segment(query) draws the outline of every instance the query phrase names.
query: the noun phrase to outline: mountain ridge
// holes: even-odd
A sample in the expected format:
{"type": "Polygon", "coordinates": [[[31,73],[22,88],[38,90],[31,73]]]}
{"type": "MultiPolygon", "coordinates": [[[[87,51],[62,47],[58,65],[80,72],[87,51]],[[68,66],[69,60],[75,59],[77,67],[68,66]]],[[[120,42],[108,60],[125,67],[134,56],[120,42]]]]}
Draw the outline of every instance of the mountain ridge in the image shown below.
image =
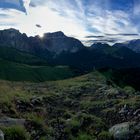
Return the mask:
{"type": "Polygon", "coordinates": [[[112,46],[116,47],[117,46],[122,47],[126,47],[138,53],[140,53],[140,39],[133,39],[135,40],[131,40],[123,43],[117,43],[112,46]]]}
{"type": "Polygon", "coordinates": [[[43,37],[42,38],[38,36],[32,37],[33,36],[29,37],[24,33],[23,34],[19,32],[20,31],[12,28],[11,29],[1,30],[0,31],[0,44],[5,46],[9,46],[13,47],[22,51],[25,51],[31,53],[36,54],[39,52],[41,53],[42,51],[48,53],[49,53],[48,51],[52,52],[57,53],[57,54],[62,52],[63,51],[70,51],[74,52],[81,48],[85,46],[77,39],[71,37],[67,37],[64,33],[60,31],[52,33],[45,33],[43,37]]]}
{"type": "Polygon", "coordinates": [[[45,60],[46,61],[48,65],[55,65],[53,66],[61,65],[65,65],[82,70],[84,73],[88,71],[88,72],[92,70],[94,68],[98,69],[108,67],[113,68],[117,68],[140,67],[139,60],[140,62],[140,54],[127,47],[118,45],[116,46],[111,46],[107,44],[99,43],[95,43],[89,47],[90,48],[84,46],[79,40],[71,37],[67,37],[64,33],[60,31],[52,33],[46,33],[45,32],[44,37],[40,38],[39,36],[31,37],[27,37],[27,35],[25,34],[21,34],[18,30],[12,29],[9,29],[5,30],[1,30],[0,33],[0,42],[1,46],[4,46],[17,49],[18,50],[25,52],[38,57],[45,60]]]}

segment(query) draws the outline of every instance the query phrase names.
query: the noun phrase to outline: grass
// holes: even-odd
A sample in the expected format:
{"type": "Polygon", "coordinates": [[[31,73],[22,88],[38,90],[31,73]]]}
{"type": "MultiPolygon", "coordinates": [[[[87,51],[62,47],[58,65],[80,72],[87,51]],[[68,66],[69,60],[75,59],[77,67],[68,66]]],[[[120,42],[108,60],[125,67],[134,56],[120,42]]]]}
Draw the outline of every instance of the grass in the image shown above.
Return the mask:
{"type": "Polygon", "coordinates": [[[69,90],[76,89],[83,87],[88,88],[92,86],[93,87],[95,86],[93,85],[100,86],[100,84],[104,84],[105,82],[105,77],[98,72],[96,71],[94,72],[92,72],[92,73],[81,76],[77,76],[77,77],[64,80],[60,80],[53,83],[55,86],[56,84],[56,88],[59,89],[59,88],[64,90],[68,90],[67,89],[69,90]]]}
{"type": "Polygon", "coordinates": [[[5,135],[4,138],[5,136],[5,140],[15,140],[20,138],[20,140],[29,140],[30,139],[28,133],[27,133],[25,128],[20,126],[13,126],[11,127],[1,127],[1,128],[3,131],[5,135]]]}
{"type": "Polygon", "coordinates": [[[0,57],[1,59],[13,62],[21,63],[25,64],[36,65],[43,65],[43,64],[47,65],[47,62],[44,60],[38,57],[25,52],[23,52],[11,47],[3,46],[0,45],[0,57]]]}
{"type": "Polygon", "coordinates": [[[41,66],[33,66],[21,64],[7,61],[3,60],[0,60],[0,79],[2,79],[12,81],[25,81],[38,82],[50,80],[54,80],[63,79],[67,78],[72,77],[74,76],[74,72],[68,67],[59,67],[41,66]]]}

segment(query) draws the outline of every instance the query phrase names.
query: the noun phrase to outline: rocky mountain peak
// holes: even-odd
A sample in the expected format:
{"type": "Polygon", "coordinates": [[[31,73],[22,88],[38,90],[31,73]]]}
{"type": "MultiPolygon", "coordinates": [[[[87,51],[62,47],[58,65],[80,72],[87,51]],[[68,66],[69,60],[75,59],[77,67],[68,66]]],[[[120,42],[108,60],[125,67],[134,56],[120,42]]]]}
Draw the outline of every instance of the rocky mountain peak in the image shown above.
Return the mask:
{"type": "Polygon", "coordinates": [[[93,44],[90,46],[95,48],[99,47],[108,47],[109,45],[105,43],[102,43],[98,42],[93,44]]]}
{"type": "MultiPolygon", "coordinates": [[[[78,50],[80,50],[78,49],[85,46],[77,39],[70,37],[66,36],[62,31],[59,31],[51,33],[45,33],[43,38],[41,38],[37,36],[33,37],[28,37],[24,32],[23,34],[19,32],[20,31],[12,28],[4,30],[0,30],[0,44],[4,46],[12,47],[22,51],[25,51],[30,53],[37,52],[37,56],[39,52],[44,52],[44,50],[52,52],[58,54],[64,51],[75,52],[78,50]]],[[[40,54],[38,55],[43,55],[41,54],[40,54]]]]}
{"type": "Polygon", "coordinates": [[[44,38],[57,38],[66,37],[64,33],[62,31],[58,31],[56,32],[50,33],[46,33],[44,34],[44,38]]]}

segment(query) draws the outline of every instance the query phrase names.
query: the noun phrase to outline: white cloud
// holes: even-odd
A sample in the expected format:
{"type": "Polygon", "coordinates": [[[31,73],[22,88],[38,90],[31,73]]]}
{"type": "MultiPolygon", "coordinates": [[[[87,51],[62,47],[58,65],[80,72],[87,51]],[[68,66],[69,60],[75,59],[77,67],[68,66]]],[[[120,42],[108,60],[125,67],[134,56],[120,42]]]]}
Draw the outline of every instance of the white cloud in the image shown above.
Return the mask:
{"type": "MultiPolygon", "coordinates": [[[[21,32],[25,32],[29,35],[33,35],[37,34],[41,35],[45,32],[52,32],[60,30],[69,35],[75,36],[80,39],[84,39],[85,36],[90,35],[94,35],[94,34],[98,35],[103,35],[107,33],[109,34],[130,33],[138,33],[138,31],[137,26],[134,26],[129,14],[123,11],[117,10],[113,10],[113,11],[106,9],[109,5],[107,2],[104,9],[98,4],[95,1],[88,5],[84,5],[82,0],[61,0],[57,1],[51,0],[31,0],[30,8],[29,6],[30,0],[24,0],[24,4],[28,12],[28,14],[26,15],[22,13],[15,10],[11,10],[3,11],[3,13],[5,13],[10,16],[8,18],[0,17],[0,22],[5,23],[2,25],[0,25],[1,30],[3,28],[13,27],[18,28],[21,32]],[[38,24],[41,25],[41,28],[38,28],[34,25],[38,24]]],[[[119,39],[125,39],[122,35],[122,38],[120,37],[119,39]]],[[[132,39],[130,37],[130,36],[126,38],[132,39]]],[[[137,11],[136,9],[135,7],[135,11],[137,11]]]]}

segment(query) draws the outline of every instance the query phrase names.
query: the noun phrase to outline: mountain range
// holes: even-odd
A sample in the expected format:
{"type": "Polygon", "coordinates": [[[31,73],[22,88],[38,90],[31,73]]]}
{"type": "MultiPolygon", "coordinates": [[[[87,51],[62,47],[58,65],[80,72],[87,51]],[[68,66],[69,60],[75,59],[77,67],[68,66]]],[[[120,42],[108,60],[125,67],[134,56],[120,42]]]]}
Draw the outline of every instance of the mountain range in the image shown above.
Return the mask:
{"type": "Polygon", "coordinates": [[[118,46],[122,47],[126,47],[129,48],[134,51],[138,53],[140,53],[140,39],[137,39],[129,41],[122,43],[117,43],[112,46],[117,46],[118,48],[118,46]]]}
{"type": "MultiPolygon", "coordinates": [[[[43,37],[38,36],[32,37],[28,37],[25,33],[21,33],[15,29],[6,29],[0,31],[0,57],[1,61],[5,61],[12,64],[12,67],[16,62],[19,65],[24,65],[25,68],[28,65],[33,67],[34,66],[38,67],[45,66],[53,67],[61,65],[70,67],[71,71],[73,69],[74,73],[69,75],[75,75],[75,70],[79,73],[86,73],[92,71],[93,69],[112,68],[118,69],[125,68],[133,68],[140,67],[140,40],[133,40],[129,42],[125,43],[117,43],[112,46],[107,44],[99,43],[95,43],[88,47],[84,46],[79,40],[72,37],[67,37],[64,33],[60,31],[52,33],[45,33],[43,37]]],[[[35,71],[34,67],[32,70],[35,71]]],[[[38,75],[39,72],[35,74],[38,75]]]]}
{"type": "MultiPolygon", "coordinates": [[[[9,29],[1,30],[0,31],[0,45],[3,46],[12,47],[17,49],[21,51],[32,53],[38,55],[44,51],[44,52],[53,53],[59,54],[63,52],[69,52],[74,53],[86,47],[77,39],[74,39],[76,38],[66,36],[63,32],[60,31],[51,33],[45,33],[42,38],[41,36],[28,37],[24,32],[23,34],[19,32],[20,31],[12,28],[9,29]]],[[[112,46],[114,47],[126,47],[138,53],[139,51],[140,53],[140,39],[136,39],[138,40],[132,40],[127,42],[121,43],[117,43],[112,46]]],[[[96,48],[99,47],[105,47],[109,46],[108,44],[100,43],[95,43],[90,46],[96,48]]]]}
{"type": "Polygon", "coordinates": [[[81,46],[81,48],[85,46],[78,40],[74,38],[65,36],[63,32],[60,31],[52,33],[45,33],[43,37],[42,38],[38,36],[32,37],[27,37],[27,35],[25,33],[21,34],[18,30],[14,29],[10,28],[12,29],[1,30],[0,33],[0,43],[2,46],[6,46],[15,48],[21,51],[23,51],[38,55],[39,55],[46,52],[47,53],[52,52],[57,54],[62,52],[63,51],[67,51],[74,52],[78,50],[81,46]]]}

